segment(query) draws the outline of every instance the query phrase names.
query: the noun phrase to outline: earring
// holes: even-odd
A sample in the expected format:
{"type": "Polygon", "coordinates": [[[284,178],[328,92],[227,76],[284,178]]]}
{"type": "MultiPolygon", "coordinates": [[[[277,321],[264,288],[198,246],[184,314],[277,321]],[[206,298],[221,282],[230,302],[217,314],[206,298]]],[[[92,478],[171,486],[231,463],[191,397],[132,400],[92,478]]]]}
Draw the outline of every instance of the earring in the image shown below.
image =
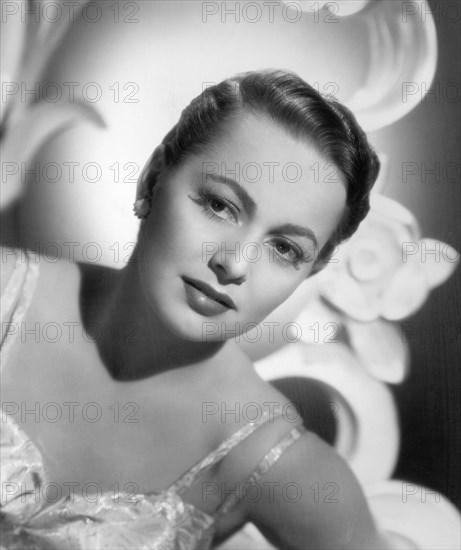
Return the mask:
{"type": "Polygon", "coordinates": [[[135,215],[140,219],[146,219],[150,211],[151,207],[151,196],[139,196],[135,202],[133,206],[133,210],[135,215]]]}

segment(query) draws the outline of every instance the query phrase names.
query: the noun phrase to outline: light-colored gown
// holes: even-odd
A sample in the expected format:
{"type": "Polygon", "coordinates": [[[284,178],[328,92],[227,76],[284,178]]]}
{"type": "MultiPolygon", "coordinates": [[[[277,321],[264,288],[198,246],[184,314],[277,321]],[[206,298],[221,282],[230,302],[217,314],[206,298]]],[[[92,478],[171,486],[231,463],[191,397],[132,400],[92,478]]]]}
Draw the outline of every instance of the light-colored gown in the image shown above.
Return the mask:
{"type": "MultiPolygon", "coordinates": [[[[225,440],[213,451],[189,469],[164,491],[135,494],[107,492],[92,502],[80,495],[63,497],[54,503],[37,497],[41,488],[49,481],[40,451],[10,415],[1,410],[1,469],[0,548],[12,550],[39,549],[80,549],[84,550],[121,549],[153,550],[186,549],[206,550],[211,547],[216,520],[237,503],[244,491],[227,495],[212,515],[181,499],[181,495],[203,474],[212,466],[224,458],[231,450],[271,418],[283,415],[280,406],[269,415],[267,411],[256,421],[248,423],[225,440]]],[[[39,272],[39,264],[32,261],[27,253],[18,254],[13,273],[2,296],[2,327],[8,328],[10,323],[18,325],[24,317],[33,295],[39,272]]],[[[280,440],[264,457],[248,478],[246,483],[255,483],[281,455],[306,429],[299,425],[280,440]]],[[[17,332],[3,329],[1,348],[1,365],[5,364],[8,352],[17,332]]]]}

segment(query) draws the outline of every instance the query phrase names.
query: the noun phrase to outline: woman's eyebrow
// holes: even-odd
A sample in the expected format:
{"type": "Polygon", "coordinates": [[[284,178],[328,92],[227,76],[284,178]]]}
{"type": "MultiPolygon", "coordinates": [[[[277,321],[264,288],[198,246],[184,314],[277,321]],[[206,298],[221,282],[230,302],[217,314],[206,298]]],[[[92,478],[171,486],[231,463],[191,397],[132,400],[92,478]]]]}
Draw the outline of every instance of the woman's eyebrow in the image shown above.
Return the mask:
{"type": "Polygon", "coordinates": [[[273,233],[281,233],[285,234],[301,236],[306,237],[311,240],[314,244],[317,249],[318,247],[318,242],[315,234],[310,228],[306,228],[298,225],[288,223],[283,225],[279,226],[272,230],[273,233]]]}
{"type": "Polygon", "coordinates": [[[203,172],[203,177],[205,181],[208,177],[209,178],[218,183],[222,183],[230,187],[235,193],[242,203],[247,212],[251,216],[253,216],[257,209],[257,205],[253,199],[243,187],[234,180],[220,175],[209,173],[203,172]]]}
{"type": "MultiPolygon", "coordinates": [[[[222,183],[232,188],[235,193],[241,201],[249,215],[251,216],[257,211],[257,206],[254,200],[242,186],[234,180],[217,174],[207,173],[203,172],[202,174],[205,181],[209,178],[218,183],[222,183]]],[[[275,233],[281,233],[306,237],[313,242],[316,248],[318,248],[318,242],[315,234],[311,229],[294,224],[288,223],[275,228],[270,232],[275,233]]]]}

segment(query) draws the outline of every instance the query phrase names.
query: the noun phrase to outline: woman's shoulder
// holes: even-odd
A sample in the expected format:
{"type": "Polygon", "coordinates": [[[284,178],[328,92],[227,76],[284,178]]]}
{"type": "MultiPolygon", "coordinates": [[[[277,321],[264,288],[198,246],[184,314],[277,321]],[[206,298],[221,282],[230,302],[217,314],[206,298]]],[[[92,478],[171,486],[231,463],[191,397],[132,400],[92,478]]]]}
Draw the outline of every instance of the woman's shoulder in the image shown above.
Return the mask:
{"type": "Polygon", "coordinates": [[[0,289],[2,294],[14,272],[17,268],[19,264],[24,264],[28,263],[37,266],[39,269],[40,273],[46,272],[49,277],[55,276],[57,280],[63,275],[70,275],[77,272],[77,268],[74,262],[66,258],[61,257],[57,258],[45,256],[33,250],[14,247],[6,245],[1,245],[1,282],[0,289]]]}
{"type": "MultiPolygon", "coordinates": [[[[274,408],[282,408],[289,405],[294,406],[290,399],[277,389],[270,381],[261,377],[256,370],[254,363],[238,345],[235,341],[228,341],[227,346],[227,351],[220,360],[220,364],[216,371],[215,387],[219,389],[220,398],[230,406],[235,403],[237,410],[258,405],[267,409],[274,408]]],[[[245,415],[240,415],[240,420],[244,423],[245,415]]]]}
{"type": "MultiPolygon", "coordinates": [[[[63,257],[56,258],[39,254],[33,250],[15,249],[2,247],[1,292],[2,304],[1,309],[2,321],[21,322],[21,326],[33,326],[45,331],[50,326],[58,326],[57,330],[69,331],[69,323],[76,323],[83,326],[86,305],[85,294],[87,275],[85,266],[71,259],[63,257]]],[[[90,281],[107,280],[101,275],[107,268],[94,263],[91,272],[93,277],[90,281]]],[[[23,349],[24,353],[30,352],[25,345],[23,349]]],[[[77,350],[78,344],[74,343],[73,349],[77,350]]],[[[40,340],[40,344],[48,340],[40,340]]],[[[87,344],[85,338],[82,343],[87,344]]]]}
{"type": "Polygon", "coordinates": [[[39,277],[39,266],[37,263],[26,250],[2,245],[1,250],[0,273],[0,287],[2,328],[12,321],[13,315],[16,320],[24,315],[36,293],[37,284],[39,277]]]}
{"type": "MultiPolygon", "coordinates": [[[[44,300],[47,304],[48,311],[53,310],[53,304],[57,304],[62,310],[72,297],[77,298],[79,293],[82,280],[82,276],[85,266],[75,260],[63,256],[57,257],[42,254],[34,250],[1,245],[1,266],[0,277],[1,281],[0,294],[2,296],[15,271],[21,266],[33,266],[37,274],[37,283],[34,295],[36,299],[44,300]]],[[[103,272],[111,269],[94,263],[91,267],[93,273],[103,272]]]]}
{"type": "Polygon", "coordinates": [[[14,272],[18,268],[18,264],[21,260],[20,255],[20,251],[12,247],[2,245],[1,248],[0,276],[0,295],[3,296],[9,282],[14,272]]]}
{"type": "Polygon", "coordinates": [[[281,392],[268,380],[263,379],[256,371],[254,363],[233,341],[230,346],[228,358],[220,367],[213,382],[214,392],[214,399],[210,398],[202,407],[205,417],[212,421],[216,425],[221,438],[234,436],[237,432],[249,424],[255,424],[255,429],[238,446],[243,453],[231,453],[228,462],[233,464],[229,468],[236,468],[243,473],[251,463],[254,463],[264,450],[268,451],[273,447],[294,428],[302,426],[303,420],[296,406],[290,398],[281,392]],[[246,456],[245,460],[237,465],[238,456],[246,456]]]}

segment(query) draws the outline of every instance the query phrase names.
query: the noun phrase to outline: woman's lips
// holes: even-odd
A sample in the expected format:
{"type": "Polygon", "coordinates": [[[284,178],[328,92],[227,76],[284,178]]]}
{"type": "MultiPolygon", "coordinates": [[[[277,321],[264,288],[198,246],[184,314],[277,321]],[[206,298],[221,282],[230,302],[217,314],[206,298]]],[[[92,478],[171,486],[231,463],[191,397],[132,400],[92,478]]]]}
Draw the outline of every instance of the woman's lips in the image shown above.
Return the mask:
{"type": "Polygon", "coordinates": [[[209,285],[205,282],[187,277],[183,277],[185,282],[193,286],[211,298],[224,305],[232,309],[237,309],[232,299],[226,294],[221,293],[215,290],[209,285]]]}
{"type": "Polygon", "coordinates": [[[218,292],[204,282],[186,277],[183,277],[185,284],[186,293],[189,303],[194,310],[201,314],[208,316],[218,315],[227,311],[230,309],[235,309],[235,304],[229,296],[218,292]]]}

